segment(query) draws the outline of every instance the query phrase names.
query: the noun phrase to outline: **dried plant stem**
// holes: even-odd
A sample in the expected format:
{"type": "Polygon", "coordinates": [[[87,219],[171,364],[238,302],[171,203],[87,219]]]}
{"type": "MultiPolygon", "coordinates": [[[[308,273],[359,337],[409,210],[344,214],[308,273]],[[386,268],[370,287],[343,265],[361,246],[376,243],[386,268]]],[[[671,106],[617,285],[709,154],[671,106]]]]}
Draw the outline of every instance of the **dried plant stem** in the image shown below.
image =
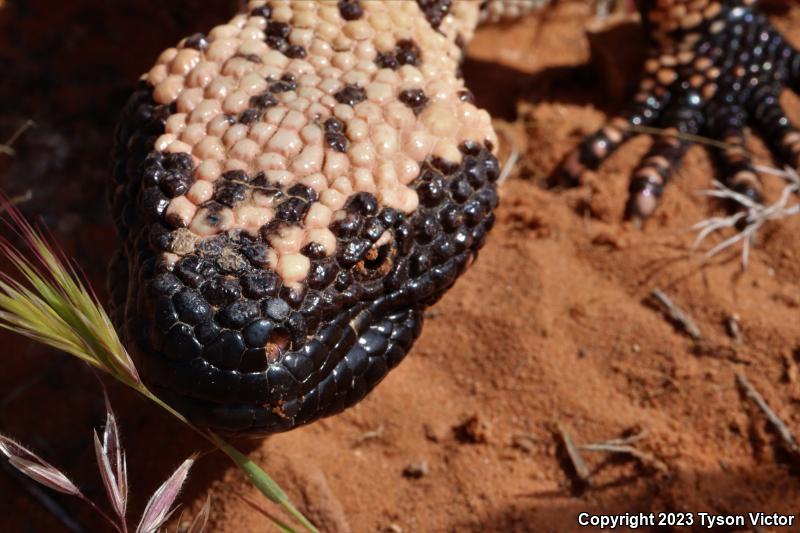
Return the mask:
{"type": "Polygon", "coordinates": [[[724,150],[732,147],[729,144],[706,137],[683,133],[677,133],[660,128],[645,126],[641,126],[629,125],[626,129],[637,133],[662,136],[672,137],[689,142],[700,144],[724,150]]]}
{"type": "MultiPolygon", "coordinates": [[[[642,440],[647,437],[649,432],[647,429],[643,429],[637,433],[631,435],[627,437],[618,438],[607,440],[599,444],[617,446],[631,445],[642,440]]],[[[586,445],[581,445],[581,449],[582,448],[593,446],[591,443],[586,445]]]]}
{"type": "Polygon", "coordinates": [[[281,531],[285,533],[291,533],[292,531],[291,527],[281,521],[270,513],[256,502],[238,491],[233,491],[237,496],[252,508],[272,521],[275,526],[281,531]]]}
{"type": "Polygon", "coordinates": [[[736,381],[745,393],[747,397],[751,399],[764,414],[769,422],[777,432],[788,451],[792,454],[796,456],[800,455],[800,446],[794,436],[785,424],[769,406],[759,392],[753,386],[744,374],[736,372],[736,381]]]}
{"type": "Polygon", "coordinates": [[[671,300],[664,292],[655,287],[651,292],[651,296],[661,305],[668,315],[670,319],[679,325],[693,340],[698,341],[703,339],[699,328],[692,318],[675,304],[671,300]]]}
{"type": "Polygon", "coordinates": [[[81,500],[88,504],[91,507],[101,516],[114,527],[114,529],[120,533],[127,533],[127,526],[123,524],[122,528],[120,524],[98,506],[90,499],[85,496],[81,493],[79,496],[81,500]]]}
{"type": "Polygon", "coordinates": [[[509,177],[518,163],[520,152],[512,136],[504,129],[499,129],[498,133],[508,145],[510,148],[510,152],[502,168],[496,183],[498,187],[502,186],[509,177]]]}
{"type": "Polygon", "coordinates": [[[24,132],[36,125],[33,120],[28,119],[19,126],[6,141],[0,144],[0,154],[3,154],[11,156],[15,155],[15,151],[13,145],[24,132]]]}
{"type": "MultiPolygon", "coordinates": [[[[33,192],[31,189],[27,189],[24,193],[14,196],[9,199],[9,204],[16,206],[23,204],[29,201],[33,198],[33,192]]],[[[6,211],[7,207],[0,204],[0,214],[6,211]]]]}
{"type": "Polygon", "coordinates": [[[575,444],[568,430],[560,423],[558,425],[558,431],[568,456],[578,478],[586,486],[591,486],[591,476],[590,471],[578,448],[575,444]]]}
{"type": "Polygon", "coordinates": [[[502,186],[508,178],[515,167],[519,159],[519,150],[514,146],[506,162],[502,169],[499,177],[497,181],[497,186],[502,186]]]}
{"type": "Polygon", "coordinates": [[[621,444],[610,441],[608,442],[580,445],[579,448],[584,451],[620,454],[628,455],[636,459],[643,465],[649,465],[661,472],[666,472],[668,469],[665,464],[653,455],[639,450],[633,446],[628,444],[621,444]]]}

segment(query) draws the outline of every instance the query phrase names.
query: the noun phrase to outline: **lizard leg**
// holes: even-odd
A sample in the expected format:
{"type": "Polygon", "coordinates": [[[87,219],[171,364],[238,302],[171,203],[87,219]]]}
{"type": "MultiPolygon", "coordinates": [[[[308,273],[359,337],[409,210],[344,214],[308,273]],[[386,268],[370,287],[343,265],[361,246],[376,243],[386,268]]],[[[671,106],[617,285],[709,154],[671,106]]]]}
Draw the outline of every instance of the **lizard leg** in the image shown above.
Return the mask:
{"type": "MultiPolygon", "coordinates": [[[[720,159],[723,181],[756,199],[760,198],[758,179],[744,151],[743,127],[748,120],[759,125],[760,133],[773,148],[780,163],[797,166],[800,140],[780,108],[776,97],[785,86],[800,91],[800,55],[757,9],[755,0],[728,0],[709,3],[678,0],[667,2],[644,0],[640,4],[645,28],[651,41],[652,56],[646,63],[642,89],[636,98],[640,106],[648,97],[661,104],[650,108],[653,115],[644,123],[635,114],[627,123],[669,129],[677,125],[690,126],[680,133],[705,136],[730,145],[720,159]],[[696,132],[687,119],[691,114],[699,117],[696,132]]],[[[645,218],[653,213],[664,185],[691,141],[683,136],[683,141],[672,147],[667,139],[658,140],[633,179],[628,202],[628,215],[645,218]],[[659,165],[666,162],[668,169],[659,165]]],[[[568,155],[562,167],[569,183],[577,184],[584,169],[598,166],[607,155],[634,133],[623,129],[625,122],[617,119],[583,142],[572,154],[568,155]]]]}
{"type": "Polygon", "coordinates": [[[653,76],[648,73],[641,82],[639,90],[626,111],[583,140],[577,149],[573,151],[563,165],[563,177],[565,184],[573,186],[579,183],[581,174],[587,169],[595,170],[623,144],[637,133],[631,126],[648,126],[653,124],[668,101],[670,94],[664,87],[654,91],[657,82],[653,76]]]}
{"type": "Polygon", "coordinates": [[[757,91],[753,96],[751,103],[753,119],[762,136],[767,140],[775,156],[785,164],[800,170],[800,133],[787,116],[779,101],[779,94],[765,87],[765,90],[757,91]]]}
{"type": "Polygon", "coordinates": [[[762,200],[760,177],[753,166],[751,156],[745,145],[746,141],[744,130],[747,122],[747,115],[741,107],[732,105],[711,105],[709,109],[710,120],[709,129],[713,137],[721,140],[725,147],[717,151],[717,158],[723,184],[729,188],[746,196],[757,202],[762,200]]]}
{"type": "Polygon", "coordinates": [[[791,57],[791,69],[790,73],[791,77],[791,86],[794,91],[800,93],[800,52],[793,49],[791,57]]]}
{"type": "Polygon", "coordinates": [[[691,143],[685,138],[697,134],[704,120],[703,116],[697,104],[699,100],[695,97],[687,98],[687,102],[680,102],[665,113],[664,119],[665,133],[656,137],[652,146],[633,175],[629,189],[629,197],[626,211],[627,217],[642,219],[652,214],[657,207],[665,187],[674,172],[679,166],[691,143]]]}

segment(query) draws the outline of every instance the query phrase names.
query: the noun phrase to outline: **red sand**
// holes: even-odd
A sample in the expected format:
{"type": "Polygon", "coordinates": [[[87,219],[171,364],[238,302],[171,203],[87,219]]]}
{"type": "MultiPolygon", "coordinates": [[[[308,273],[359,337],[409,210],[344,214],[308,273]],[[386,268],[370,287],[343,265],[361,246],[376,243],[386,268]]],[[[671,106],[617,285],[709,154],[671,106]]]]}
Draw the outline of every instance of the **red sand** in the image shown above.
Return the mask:
{"type": "MultiPolygon", "coordinates": [[[[515,140],[522,157],[503,189],[497,227],[477,263],[430,313],[424,332],[413,353],[359,406],[339,416],[290,433],[246,444],[251,456],[277,478],[301,509],[325,531],[577,531],[576,514],[674,511],[727,513],[796,512],[800,497],[796,465],[762,415],[736,386],[735,373],[744,373],[786,424],[800,434],[800,328],[796,319],[800,302],[800,217],[765,227],[743,274],[736,249],[705,262],[701,253],[690,253],[693,224],[722,210],[696,192],[708,188],[714,171],[705,149],[693,147],[655,217],[640,231],[621,221],[629,173],[650,142],[641,137],[622,149],[584,187],[560,193],[543,189],[542,183],[566,151],[620,105],[620,95],[605,95],[601,83],[577,68],[590,60],[584,29],[592,14],[582,2],[562,2],[553,10],[507,27],[482,30],[472,48],[468,72],[480,101],[498,115],[496,126],[515,140]],[[558,435],[559,424],[580,445],[647,431],[635,445],[648,460],[585,451],[592,486],[580,487],[558,435]],[[649,292],[658,286],[696,321],[704,339],[695,343],[650,304],[649,292]],[[738,315],[740,343],[726,332],[726,321],[738,315]],[[424,473],[418,479],[402,474],[409,465],[424,473]]],[[[16,340],[0,373],[0,431],[17,436],[72,473],[95,499],[105,502],[94,468],[89,435],[104,418],[94,379],[77,364],[16,340]]],[[[120,25],[120,30],[80,29],[89,24],[78,8],[48,15],[75,30],[75,69],[102,65],[128,51],[124,65],[88,85],[68,83],[52,97],[79,110],[121,97],[123,87],[165,46],[226,13],[222,5],[200,22],[167,12],[141,36],[144,7],[129,11],[95,7],[94,23],[120,25]],[[85,35],[115,43],[115,49],[88,45],[85,35]]],[[[130,458],[134,514],[140,511],[147,496],[187,454],[205,445],[120,387],[111,387],[130,458]]],[[[201,459],[184,501],[195,512],[211,491],[213,532],[271,531],[269,524],[235,494],[258,495],[222,457],[214,455],[201,459]]],[[[105,218],[56,228],[56,234],[99,284],[112,237],[105,218]]],[[[0,527],[5,531],[54,531],[61,527],[8,476],[0,472],[0,527]]],[[[55,207],[35,193],[26,211],[63,221],[65,213],[80,213],[80,198],[55,207]]],[[[5,161],[3,188],[15,191],[26,186],[18,176],[35,157],[23,148],[14,164],[5,161]]],[[[94,138],[104,139],[116,109],[103,108],[100,119],[84,119],[94,138]]],[[[82,505],[57,496],[68,512],[92,530],[102,527],[82,505]]],[[[782,29],[800,29],[800,7],[771,12],[782,29]]],[[[42,57],[33,54],[24,68],[14,64],[22,80],[34,79],[42,57]]],[[[5,129],[36,107],[28,101],[1,121],[5,129]]],[[[1,42],[1,55],[23,54],[28,42],[1,42]]],[[[68,157],[64,170],[55,169],[55,178],[80,182],[68,157]]],[[[800,122],[800,98],[787,94],[784,100],[794,118],[800,122]]],[[[775,198],[783,185],[778,178],[767,179],[768,198],[775,198]]],[[[752,146],[762,162],[770,162],[762,143],[753,138],[752,146]]],[[[1,28],[12,22],[10,11],[0,12],[1,28]]],[[[90,161],[103,161],[99,148],[90,161]]],[[[19,20],[36,27],[35,17],[19,20]]],[[[51,65],[62,76],[66,67],[51,65]]]]}

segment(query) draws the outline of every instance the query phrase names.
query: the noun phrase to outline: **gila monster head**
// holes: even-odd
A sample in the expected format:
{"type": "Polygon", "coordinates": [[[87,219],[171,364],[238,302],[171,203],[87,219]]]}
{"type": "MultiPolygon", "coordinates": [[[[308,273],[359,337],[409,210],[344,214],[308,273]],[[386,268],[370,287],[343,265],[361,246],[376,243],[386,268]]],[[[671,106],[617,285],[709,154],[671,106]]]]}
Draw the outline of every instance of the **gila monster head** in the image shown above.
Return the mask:
{"type": "Polygon", "coordinates": [[[125,247],[112,267],[113,316],[148,386],[198,424],[229,432],[279,432],[340,411],[362,399],[407,353],[421,330],[423,309],[435,302],[470,264],[492,224],[499,164],[491,152],[495,138],[486,112],[476,109],[456,73],[461,52],[454,43],[460,18],[448,14],[434,30],[414,2],[257,2],[248,11],[205,35],[192,36],[164,52],[129,101],[117,132],[111,205],[125,247]]]}

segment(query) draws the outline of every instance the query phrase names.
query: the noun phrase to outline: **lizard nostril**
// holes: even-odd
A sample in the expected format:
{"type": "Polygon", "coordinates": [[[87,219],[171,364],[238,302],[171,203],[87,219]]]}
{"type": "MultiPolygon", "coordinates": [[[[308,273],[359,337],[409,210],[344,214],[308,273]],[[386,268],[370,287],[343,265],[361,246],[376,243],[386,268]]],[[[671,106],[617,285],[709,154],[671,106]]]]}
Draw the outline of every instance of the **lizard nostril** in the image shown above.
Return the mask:
{"type": "Polygon", "coordinates": [[[282,328],[276,328],[270,335],[265,347],[265,351],[268,361],[271,363],[278,361],[287,349],[290,343],[290,335],[288,331],[282,328]]]}
{"type": "Polygon", "coordinates": [[[276,325],[273,321],[266,319],[259,319],[250,323],[242,332],[246,344],[253,349],[263,349],[263,353],[269,363],[279,360],[288,348],[291,340],[291,336],[288,330],[281,326],[276,325]]]}

